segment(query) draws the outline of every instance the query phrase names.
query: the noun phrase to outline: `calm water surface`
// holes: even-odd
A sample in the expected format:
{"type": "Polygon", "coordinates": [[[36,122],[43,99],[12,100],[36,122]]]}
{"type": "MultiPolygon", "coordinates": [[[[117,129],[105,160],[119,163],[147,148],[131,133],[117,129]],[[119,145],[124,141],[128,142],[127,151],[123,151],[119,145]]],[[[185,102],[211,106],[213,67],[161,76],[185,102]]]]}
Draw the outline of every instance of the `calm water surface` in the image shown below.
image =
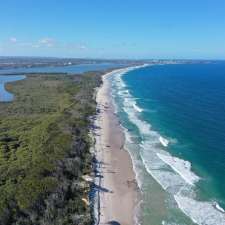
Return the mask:
{"type": "Polygon", "coordinates": [[[4,75],[6,74],[10,74],[14,73],[18,74],[35,73],[62,73],[75,74],[79,74],[90,71],[99,71],[116,68],[125,66],[122,64],[104,63],[100,63],[98,64],[85,64],[66,66],[61,66],[57,67],[53,66],[49,67],[45,67],[25,68],[5,69],[0,70],[0,102],[5,102],[12,101],[13,99],[13,95],[7,91],[5,89],[5,85],[8,81],[9,82],[20,80],[25,78],[25,76],[14,75],[6,76],[4,75]]]}
{"type": "Polygon", "coordinates": [[[6,83],[16,81],[21,80],[26,78],[27,77],[23,75],[19,75],[13,76],[15,75],[9,76],[0,75],[0,102],[8,102],[13,100],[13,94],[9,93],[5,88],[6,83]]]}
{"type": "Polygon", "coordinates": [[[53,66],[47,67],[49,66],[43,67],[26,68],[6,69],[0,70],[0,74],[20,73],[60,73],[79,74],[90,71],[95,71],[111,69],[124,66],[123,64],[104,63],[100,63],[98,64],[85,64],[66,66],[61,66],[55,67],[57,66],[53,66]]]}

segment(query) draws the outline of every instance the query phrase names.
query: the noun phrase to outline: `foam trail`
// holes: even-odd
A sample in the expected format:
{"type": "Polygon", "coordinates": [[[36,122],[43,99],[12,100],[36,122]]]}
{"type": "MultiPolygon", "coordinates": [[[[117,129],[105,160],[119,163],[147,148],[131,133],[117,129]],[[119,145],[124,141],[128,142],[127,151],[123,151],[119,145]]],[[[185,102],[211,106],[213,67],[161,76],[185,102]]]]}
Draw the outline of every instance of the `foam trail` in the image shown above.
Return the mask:
{"type": "Polygon", "coordinates": [[[215,202],[215,207],[220,211],[224,213],[225,213],[225,211],[219,204],[215,202]]]}
{"type": "Polygon", "coordinates": [[[200,225],[225,225],[225,214],[220,212],[216,207],[214,207],[213,203],[207,202],[202,202],[186,197],[182,196],[178,194],[179,195],[175,195],[175,199],[182,211],[188,216],[192,219],[192,221],[200,225]]]}
{"type": "Polygon", "coordinates": [[[176,157],[173,157],[168,154],[169,155],[165,155],[163,154],[157,153],[158,157],[162,160],[181,176],[188,184],[193,185],[197,182],[199,181],[199,177],[192,172],[191,169],[191,163],[187,161],[185,161],[176,157]]]}
{"type": "Polygon", "coordinates": [[[160,143],[165,147],[167,147],[169,144],[169,140],[167,140],[167,139],[162,137],[161,135],[159,138],[160,143]]]}
{"type": "Polygon", "coordinates": [[[136,103],[133,103],[133,106],[136,111],[140,113],[144,110],[142,109],[139,107],[138,107],[136,103]]]}

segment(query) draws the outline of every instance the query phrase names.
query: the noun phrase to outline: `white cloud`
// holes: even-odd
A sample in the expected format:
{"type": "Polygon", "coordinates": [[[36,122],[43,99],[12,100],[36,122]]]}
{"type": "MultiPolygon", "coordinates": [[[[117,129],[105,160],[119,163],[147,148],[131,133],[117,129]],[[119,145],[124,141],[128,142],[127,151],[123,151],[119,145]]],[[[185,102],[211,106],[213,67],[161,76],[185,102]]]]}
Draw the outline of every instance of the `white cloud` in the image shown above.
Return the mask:
{"type": "Polygon", "coordinates": [[[81,50],[87,50],[89,48],[85,45],[80,45],[78,48],[81,50]]]}
{"type": "Polygon", "coordinates": [[[12,43],[17,43],[17,38],[13,37],[12,37],[8,39],[10,40],[9,41],[12,43]]]}
{"type": "Polygon", "coordinates": [[[42,46],[39,44],[32,44],[31,47],[36,48],[40,48],[42,46]]]}
{"type": "Polygon", "coordinates": [[[27,52],[30,54],[37,54],[45,52],[50,55],[53,54],[57,54],[55,53],[66,55],[75,55],[75,54],[79,55],[84,55],[92,51],[92,48],[84,41],[79,42],[71,41],[73,42],[60,41],[54,38],[53,38],[46,36],[42,36],[42,38],[36,39],[17,39],[16,37],[12,36],[4,40],[3,43],[0,43],[0,52],[2,55],[5,51],[8,54],[12,54],[12,52],[15,52],[15,54],[21,54],[21,55],[27,52]]]}
{"type": "Polygon", "coordinates": [[[39,44],[46,47],[53,47],[55,44],[55,40],[51,38],[44,38],[40,40],[39,39],[39,44]]]}
{"type": "Polygon", "coordinates": [[[84,52],[90,50],[90,48],[86,43],[68,42],[64,42],[66,43],[61,43],[60,47],[62,48],[60,49],[65,49],[66,51],[73,52],[84,52]]]}

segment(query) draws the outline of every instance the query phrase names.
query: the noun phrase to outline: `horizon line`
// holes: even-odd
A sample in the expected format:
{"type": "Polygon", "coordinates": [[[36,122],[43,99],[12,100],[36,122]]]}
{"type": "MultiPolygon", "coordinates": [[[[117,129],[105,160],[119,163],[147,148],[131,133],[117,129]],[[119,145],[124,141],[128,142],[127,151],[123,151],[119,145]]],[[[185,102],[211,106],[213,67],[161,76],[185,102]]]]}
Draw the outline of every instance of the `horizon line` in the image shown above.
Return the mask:
{"type": "Polygon", "coordinates": [[[117,61],[121,60],[132,61],[150,61],[159,60],[166,61],[170,60],[175,61],[225,61],[225,59],[211,58],[213,59],[201,58],[110,58],[106,57],[101,58],[97,57],[96,58],[92,57],[73,57],[55,56],[24,56],[20,55],[18,56],[14,55],[2,56],[0,54],[0,59],[3,58],[25,58],[42,59],[40,58],[45,59],[68,59],[87,60],[96,60],[117,61]]]}

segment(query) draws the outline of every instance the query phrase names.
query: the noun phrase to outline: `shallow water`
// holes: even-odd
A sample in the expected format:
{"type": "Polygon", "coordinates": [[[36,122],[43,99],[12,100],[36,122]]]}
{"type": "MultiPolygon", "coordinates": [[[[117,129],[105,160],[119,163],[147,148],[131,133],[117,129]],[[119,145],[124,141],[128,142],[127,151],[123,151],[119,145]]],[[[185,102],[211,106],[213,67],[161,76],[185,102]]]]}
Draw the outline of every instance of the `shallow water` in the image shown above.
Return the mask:
{"type": "Polygon", "coordinates": [[[13,95],[13,94],[9,92],[5,89],[5,85],[6,83],[20,80],[25,79],[25,76],[23,75],[17,75],[13,76],[15,75],[8,76],[0,75],[0,102],[7,102],[12,101],[14,96],[13,95]]]}

